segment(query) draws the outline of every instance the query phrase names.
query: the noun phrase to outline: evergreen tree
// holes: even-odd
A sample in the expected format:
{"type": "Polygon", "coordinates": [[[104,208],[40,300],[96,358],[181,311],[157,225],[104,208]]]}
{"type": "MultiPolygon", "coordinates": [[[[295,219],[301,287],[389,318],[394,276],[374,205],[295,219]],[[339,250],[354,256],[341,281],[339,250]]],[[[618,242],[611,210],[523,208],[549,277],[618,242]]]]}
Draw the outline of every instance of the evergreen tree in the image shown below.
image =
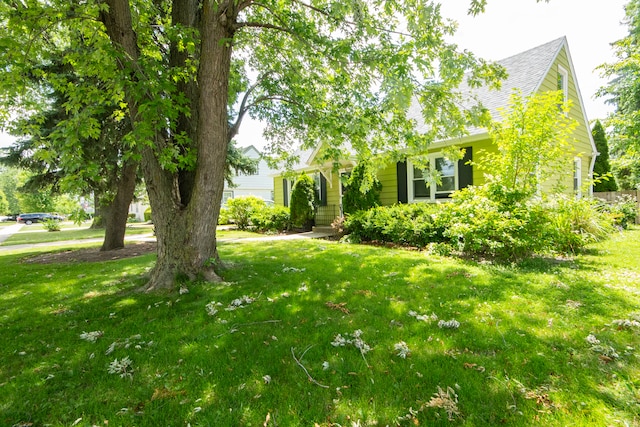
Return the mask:
{"type": "Polygon", "coordinates": [[[611,130],[609,134],[613,169],[617,182],[622,189],[633,189],[640,188],[640,81],[640,63],[638,59],[640,55],[640,0],[630,0],[625,6],[625,23],[630,31],[626,37],[612,44],[616,62],[602,65],[603,75],[611,79],[609,83],[598,92],[599,96],[607,97],[607,102],[615,106],[615,111],[612,116],[608,118],[606,124],[611,130]]]}
{"type": "Polygon", "coordinates": [[[292,189],[290,207],[290,214],[292,225],[306,230],[310,230],[314,217],[315,185],[314,180],[309,176],[303,173],[296,181],[292,189]]]}
{"type": "Polygon", "coordinates": [[[611,174],[611,166],[609,160],[609,151],[608,144],[604,128],[599,120],[597,120],[594,125],[592,131],[593,139],[599,154],[596,159],[594,166],[594,177],[597,178],[604,177],[594,184],[594,191],[598,192],[617,191],[618,187],[614,178],[611,174]]]}

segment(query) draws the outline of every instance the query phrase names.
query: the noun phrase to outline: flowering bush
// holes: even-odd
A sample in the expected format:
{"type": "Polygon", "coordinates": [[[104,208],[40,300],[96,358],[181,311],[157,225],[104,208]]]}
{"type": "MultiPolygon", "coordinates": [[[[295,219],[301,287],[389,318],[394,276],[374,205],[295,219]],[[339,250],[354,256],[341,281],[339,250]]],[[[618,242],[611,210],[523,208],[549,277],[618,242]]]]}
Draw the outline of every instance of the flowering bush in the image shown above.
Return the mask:
{"type": "Polygon", "coordinates": [[[616,225],[624,229],[630,224],[634,224],[639,213],[636,200],[628,194],[617,197],[614,203],[603,203],[602,208],[604,212],[606,212],[612,216],[616,225]]]}

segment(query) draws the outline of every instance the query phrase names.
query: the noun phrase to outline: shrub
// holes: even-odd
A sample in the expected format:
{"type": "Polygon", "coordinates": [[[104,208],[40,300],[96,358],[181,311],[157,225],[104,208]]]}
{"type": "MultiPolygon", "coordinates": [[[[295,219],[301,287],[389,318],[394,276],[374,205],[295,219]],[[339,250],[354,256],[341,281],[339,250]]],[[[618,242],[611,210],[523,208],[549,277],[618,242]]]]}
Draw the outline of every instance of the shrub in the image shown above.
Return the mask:
{"type": "Polygon", "coordinates": [[[380,194],[382,186],[375,173],[371,173],[366,162],[362,161],[357,164],[352,172],[344,187],[344,192],[342,201],[345,214],[355,213],[356,211],[369,209],[380,204],[380,194]],[[362,191],[364,182],[368,181],[365,186],[365,191],[362,191]],[[366,175],[369,171],[370,175],[366,175]]]}
{"type": "Polygon", "coordinates": [[[152,220],[151,209],[151,207],[149,207],[143,212],[145,222],[148,222],[152,220]]]}
{"type": "Polygon", "coordinates": [[[630,195],[625,194],[617,197],[614,203],[603,204],[602,209],[611,215],[616,225],[621,228],[626,229],[630,223],[634,224],[639,213],[636,200],[630,195]]]}
{"type": "Polygon", "coordinates": [[[605,238],[613,229],[612,216],[602,211],[595,202],[589,199],[578,200],[559,197],[550,202],[529,199],[522,193],[497,184],[480,187],[469,187],[456,193],[453,202],[441,204],[415,204],[378,207],[348,215],[343,225],[351,242],[370,241],[388,242],[410,246],[425,247],[442,254],[457,251],[466,255],[492,258],[501,261],[517,261],[536,254],[555,253],[575,253],[588,244],[605,238]]]}
{"type": "Polygon", "coordinates": [[[357,241],[375,241],[388,242],[411,246],[423,247],[432,242],[438,242],[443,240],[443,228],[437,220],[439,209],[438,205],[420,204],[402,204],[391,206],[381,206],[365,211],[359,211],[347,216],[343,225],[345,232],[351,235],[350,239],[357,241]]]}
{"type": "Polygon", "coordinates": [[[256,231],[265,232],[282,232],[288,230],[290,227],[290,213],[288,208],[281,206],[266,206],[253,212],[250,218],[251,225],[256,231]]]}
{"type": "Polygon", "coordinates": [[[561,253],[575,253],[582,249],[588,244],[602,240],[614,231],[614,217],[603,211],[597,201],[585,198],[577,200],[560,197],[550,203],[548,209],[550,216],[550,221],[547,227],[547,234],[549,241],[549,249],[561,253]]]}
{"type": "Polygon", "coordinates": [[[248,228],[250,224],[250,219],[255,211],[265,208],[266,205],[263,199],[253,196],[243,196],[227,200],[227,205],[229,212],[229,217],[236,225],[240,230],[244,230],[248,228]]]}
{"type": "Polygon", "coordinates": [[[544,209],[534,203],[528,203],[520,192],[508,190],[504,186],[469,187],[456,193],[454,202],[443,206],[447,224],[444,234],[452,245],[467,255],[488,257],[506,260],[522,259],[542,250],[546,244],[540,235],[540,230],[546,222],[544,209]]]}
{"type": "Polygon", "coordinates": [[[310,230],[313,222],[314,216],[315,184],[313,179],[304,173],[297,179],[292,189],[290,204],[290,212],[291,222],[294,227],[302,228],[306,230],[310,230]]]}
{"type": "Polygon", "coordinates": [[[43,219],[42,223],[45,228],[50,232],[61,231],[61,227],[60,225],[61,221],[52,218],[48,218],[44,220],[43,219]]]}
{"type": "Polygon", "coordinates": [[[222,207],[220,210],[218,220],[218,225],[223,225],[230,224],[232,219],[231,216],[230,211],[227,207],[222,207]]]}

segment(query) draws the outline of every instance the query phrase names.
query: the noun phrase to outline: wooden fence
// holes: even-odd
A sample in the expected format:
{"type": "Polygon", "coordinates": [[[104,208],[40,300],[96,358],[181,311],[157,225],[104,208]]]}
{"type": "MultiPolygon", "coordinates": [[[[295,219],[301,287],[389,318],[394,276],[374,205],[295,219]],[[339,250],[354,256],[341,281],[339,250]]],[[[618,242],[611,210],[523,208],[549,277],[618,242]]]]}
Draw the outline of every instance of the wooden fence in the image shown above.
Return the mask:
{"type": "MultiPolygon", "coordinates": [[[[623,195],[628,195],[636,200],[637,208],[640,213],[640,191],[636,190],[623,190],[625,191],[607,192],[594,192],[593,195],[595,197],[604,200],[608,202],[613,202],[619,197],[623,195]]],[[[636,218],[636,224],[640,224],[640,214],[636,218]]]]}

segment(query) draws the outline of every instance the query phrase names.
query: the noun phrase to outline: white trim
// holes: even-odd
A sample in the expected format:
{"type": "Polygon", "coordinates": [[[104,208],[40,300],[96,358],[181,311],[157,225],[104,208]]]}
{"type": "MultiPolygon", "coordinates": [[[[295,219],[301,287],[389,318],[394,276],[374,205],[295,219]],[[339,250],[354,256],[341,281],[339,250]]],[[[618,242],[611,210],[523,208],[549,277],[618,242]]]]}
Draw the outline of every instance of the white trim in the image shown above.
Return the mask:
{"type": "Polygon", "coordinates": [[[582,159],[579,155],[573,158],[573,174],[572,178],[573,190],[577,199],[580,199],[582,196],[582,159]]]}

